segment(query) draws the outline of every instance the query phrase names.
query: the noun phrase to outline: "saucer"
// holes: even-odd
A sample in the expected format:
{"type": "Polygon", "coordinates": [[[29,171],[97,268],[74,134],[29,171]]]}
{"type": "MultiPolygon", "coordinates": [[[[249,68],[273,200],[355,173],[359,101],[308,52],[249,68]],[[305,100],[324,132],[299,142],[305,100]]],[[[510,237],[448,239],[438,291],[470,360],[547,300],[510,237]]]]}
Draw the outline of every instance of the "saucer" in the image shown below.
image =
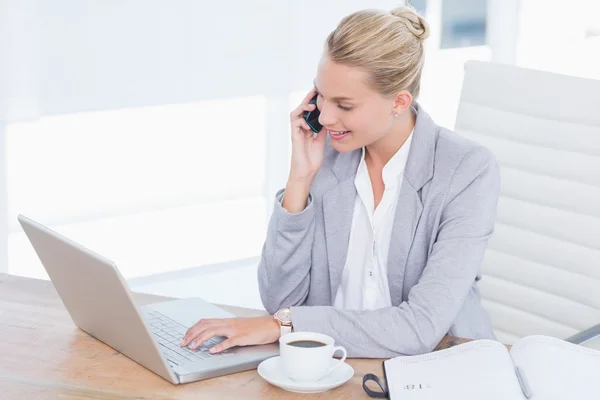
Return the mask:
{"type": "MultiPolygon", "coordinates": [[[[280,356],[275,356],[261,362],[257,369],[259,375],[268,382],[285,390],[298,393],[317,393],[326,391],[340,386],[353,377],[354,371],[352,367],[344,362],[338,366],[328,375],[317,381],[299,382],[291,379],[284,375],[280,366],[280,356]]],[[[331,362],[331,366],[340,361],[332,358],[331,362]]]]}

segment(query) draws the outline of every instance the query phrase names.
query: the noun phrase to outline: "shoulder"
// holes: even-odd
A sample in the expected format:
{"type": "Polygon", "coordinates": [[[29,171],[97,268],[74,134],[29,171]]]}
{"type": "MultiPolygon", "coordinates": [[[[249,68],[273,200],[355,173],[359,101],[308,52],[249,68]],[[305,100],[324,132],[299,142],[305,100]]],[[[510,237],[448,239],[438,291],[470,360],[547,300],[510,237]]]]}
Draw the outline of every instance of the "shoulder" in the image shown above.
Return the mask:
{"type": "Polygon", "coordinates": [[[487,148],[480,144],[460,136],[459,134],[443,127],[438,127],[438,132],[435,149],[434,170],[434,174],[444,174],[454,182],[461,181],[471,181],[487,170],[497,168],[497,161],[495,155],[487,148]]]}
{"type": "Polygon", "coordinates": [[[462,137],[457,133],[444,128],[439,128],[436,144],[434,167],[434,175],[431,188],[441,196],[439,198],[445,206],[462,194],[461,199],[472,205],[468,208],[472,211],[475,203],[488,204],[496,203],[500,190],[500,169],[495,156],[492,151],[480,144],[462,137]]]}

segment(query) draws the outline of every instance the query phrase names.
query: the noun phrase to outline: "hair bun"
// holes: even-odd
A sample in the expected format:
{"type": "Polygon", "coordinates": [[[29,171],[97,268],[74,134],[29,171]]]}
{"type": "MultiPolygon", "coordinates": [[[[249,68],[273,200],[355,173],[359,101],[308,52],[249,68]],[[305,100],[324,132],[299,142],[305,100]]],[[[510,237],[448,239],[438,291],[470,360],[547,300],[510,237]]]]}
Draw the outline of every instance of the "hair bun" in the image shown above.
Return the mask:
{"type": "Polygon", "coordinates": [[[430,34],[430,30],[429,25],[425,20],[413,7],[409,6],[400,6],[390,11],[391,14],[401,19],[414,36],[420,40],[424,40],[428,38],[430,34]]]}

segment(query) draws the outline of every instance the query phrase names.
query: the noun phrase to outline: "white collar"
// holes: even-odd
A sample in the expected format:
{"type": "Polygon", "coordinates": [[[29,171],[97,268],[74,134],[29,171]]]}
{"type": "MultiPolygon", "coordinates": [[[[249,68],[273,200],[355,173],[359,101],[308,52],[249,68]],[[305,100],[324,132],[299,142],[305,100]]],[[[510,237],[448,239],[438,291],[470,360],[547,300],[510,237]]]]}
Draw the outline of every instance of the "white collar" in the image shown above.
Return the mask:
{"type": "MultiPolygon", "coordinates": [[[[407,161],[414,131],[414,128],[413,130],[405,142],[402,146],[383,167],[382,174],[383,181],[386,188],[396,187],[399,182],[399,178],[403,176],[407,161]]],[[[357,171],[357,175],[366,173],[368,177],[368,172],[365,160],[366,148],[363,146],[361,160],[357,171]]]]}

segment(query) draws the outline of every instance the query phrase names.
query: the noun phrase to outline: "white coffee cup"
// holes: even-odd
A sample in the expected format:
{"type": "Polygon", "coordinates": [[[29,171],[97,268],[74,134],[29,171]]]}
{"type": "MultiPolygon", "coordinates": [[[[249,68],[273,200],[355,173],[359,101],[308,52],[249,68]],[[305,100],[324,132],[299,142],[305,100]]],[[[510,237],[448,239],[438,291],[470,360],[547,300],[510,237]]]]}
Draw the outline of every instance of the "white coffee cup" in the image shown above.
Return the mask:
{"type": "Polygon", "coordinates": [[[337,367],[345,361],[347,354],[346,349],[341,346],[334,346],[334,339],[329,336],[323,334],[311,332],[295,332],[284,335],[279,339],[280,347],[280,359],[283,373],[293,380],[298,381],[316,381],[328,375],[333,369],[337,367]],[[333,356],[337,351],[343,351],[343,357],[332,366],[331,363],[333,356]],[[314,345],[318,343],[322,344],[314,347],[301,347],[299,346],[314,345]]]}

